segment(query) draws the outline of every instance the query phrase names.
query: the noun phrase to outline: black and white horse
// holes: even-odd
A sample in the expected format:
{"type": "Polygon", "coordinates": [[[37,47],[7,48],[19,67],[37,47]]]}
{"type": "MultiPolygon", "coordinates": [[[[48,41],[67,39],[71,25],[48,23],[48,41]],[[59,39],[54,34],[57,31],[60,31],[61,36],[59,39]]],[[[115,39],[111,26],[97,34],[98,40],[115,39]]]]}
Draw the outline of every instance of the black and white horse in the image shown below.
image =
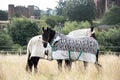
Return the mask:
{"type": "MultiPolygon", "coordinates": [[[[42,36],[40,35],[36,36],[35,36],[30,39],[27,46],[27,55],[28,57],[27,58],[26,71],[31,72],[32,72],[32,68],[34,65],[34,71],[37,72],[37,67],[39,59],[44,59],[49,60],[53,59],[51,57],[51,47],[50,46],[46,46],[48,47],[46,48],[43,47],[42,36]],[[47,59],[46,57],[47,55],[47,59]]],[[[62,66],[61,67],[62,61],[63,60],[57,60],[58,64],[58,69],[61,70],[62,66]]],[[[69,66],[67,67],[71,66],[71,62],[69,60],[65,60],[65,65],[66,67],[69,66]]]]}
{"type": "MultiPolygon", "coordinates": [[[[82,37],[78,39],[75,39],[68,37],[67,36],[62,34],[55,31],[50,28],[44,29],[43,27],[43,35],[42,33],[43,45],[45,47],[47,47],[48,42],[52,47],[52,50],[55,51],[57,56],[59,57],[58,59],[62,59],[63,57],[61,58],[59,56],[62,54],[58,55],[60,54],[57,55],[58,52],[60,52],[64,55],[70,56],[64,59],[72,60],[72,59],[71,55],[75,55],[76,54],[77,56],[78,57],[74,56],[74,58],[78,58],[76,59],[81,60],[87,62],[85,63],[90,62],[95,63],[96,68],[99,69],[99,67],[101,67],[100,63],[99,65],[98,62],[98,57],[99,47],[97,42],[94,38],[90,37],[82,37]],[[79,57],[82,56],[81,58],[79,57]]],[[[85,66],[86,68],[86,65],[85,66]]]]}

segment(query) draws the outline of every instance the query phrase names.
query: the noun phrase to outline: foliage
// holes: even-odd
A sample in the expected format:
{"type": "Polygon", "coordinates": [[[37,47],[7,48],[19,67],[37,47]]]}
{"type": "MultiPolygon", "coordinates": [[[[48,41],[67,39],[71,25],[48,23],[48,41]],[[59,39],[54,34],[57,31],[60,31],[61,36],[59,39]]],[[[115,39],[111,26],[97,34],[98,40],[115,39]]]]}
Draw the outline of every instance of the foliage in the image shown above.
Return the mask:
{"type": "Polygon", "coordinates": [[[0,20],[8,20],[8,13],[5,11],[0,10],[0,20]]]}
{"type": "Polygon", "coordinates": [[[85,21],[87,22],[80,22],[72,21],[74,22],[67,21],[69,22],[65,22],[64,27],[61,27],[61,28],[57,26],[56,25],[55,30],[59,31],[67,35],[70,31],[83,28],[87,28],[91,26],[90,25],[89,22],[85,21]]]}
{"type": "Polygon", "coordinates": [[[0,31],[0,49],[9,49],[13,47],[11,47],[13,43],[12,39],[8,33],[4,31],[0,31]]]}
{"type": "Polygon", "coordinates": [[[54,28],[56,24],[55,20],[51,18],[47,18],[46,21],[47,24],[52,28],[54,28]]]}
{"type": "Polygon", "coordinates": [[[59,23],[62,24],[64,24],[66,20],[63,16],[59,16],[57,15],[55,16],[50,16],[46,19],[46,23],[51,27],[54,28],[56,24],[57,25],[60,26],[59,23]]]}
{"type": "Polygon", "coordinates": [[[38,35],[39,29],[36,23],[35,22],[31,22],[30,20],[23,18],[14,18],[11,24],[8,25],[8,29],[9,33],[13,39],[14,43],[16,44],[20,44],[22,46],[27,45],[27,43],[29,39],[30,38],[34,36],[38,35]]]}
{"type": "Polygon", "coordinates": [[[34,16],[39,16],[40,18],[41,14],[40,15],[41,11],[38,9],[39,10],[34,10],[34,16]]]}
{"type": "Polygon", "coordinates": [[[107,31],[97,32],[96,36],[98,41],[101,46],[101,50],[107,50],[116,51],[120,52],[120,28],[113,28],[115,29],[110,29],[107,31]]]}
{"type": "Polygon", "coordinates": [[[108,12],[107,11],[103,17],[103,21],[101,21],[105,24],[112,25],[116,24],[120,24],[120,16],[119,18],[120,14],[120,7],[116,6],[112,7],[108,12]]]}
{"type": "Polygon", "coordinates": [[[17,13],[15,13],[11,16],[14,17],[19,18],[23,16],[17,13]]]}
{"type": "Polygon", "coordinates": [[[94,0],[67,0],[66,3],[66,4],[63,10],[65,16],[68,17],[69,20],[71,20],[75,21],[73,20],[78,21],[87,21],[85,20],[90,21],[91,25],[92,24],[92,20],[95,19],[96,12],[96,8],[94,2],[94,0]]]}
{"type": "Polygon", "coordinates": [[[45,21],[46,20],[40,20],[40,22],[39,26],[42,27],[47,27],[48,26],[45,21]]]}
{"type": "Polygon", "coordinates": [[[59,0],[58,2],[58,6],[57,4],[56,9],[57,15],[63,15],[63,8],[65,7],[66,1],[64,0],[59,0]]]}
{"type": "Polygon", "coordinates": [[[47,8],[46,15],[49,17],[51,14],[52,9],[51,8],[47,8]]]}

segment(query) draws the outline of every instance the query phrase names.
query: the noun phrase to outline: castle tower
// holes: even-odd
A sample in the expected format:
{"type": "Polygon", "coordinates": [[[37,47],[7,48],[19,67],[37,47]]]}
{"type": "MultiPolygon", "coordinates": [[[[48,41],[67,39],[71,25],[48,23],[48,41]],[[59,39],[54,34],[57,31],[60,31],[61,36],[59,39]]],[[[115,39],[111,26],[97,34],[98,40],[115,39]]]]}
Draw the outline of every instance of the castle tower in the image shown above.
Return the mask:
{"type": "Polygon", "coordinates": [[[34,16],[34,5],[29,5],[28,8],[28,17],[34,16]]]}
{"type": "Polygon", "coordinates": [[[8,7],[8,19],[11,19],[12,15],[13,17],[14,11],[14,5],[12,4],[11,3],[8,7]]]}

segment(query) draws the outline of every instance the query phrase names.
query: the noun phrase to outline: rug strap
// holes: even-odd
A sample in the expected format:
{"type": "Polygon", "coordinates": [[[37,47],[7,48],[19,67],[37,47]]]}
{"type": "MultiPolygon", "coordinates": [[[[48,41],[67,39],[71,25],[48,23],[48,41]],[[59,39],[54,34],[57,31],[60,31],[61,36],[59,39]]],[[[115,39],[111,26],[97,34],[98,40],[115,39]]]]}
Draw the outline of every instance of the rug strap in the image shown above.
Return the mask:
{"type": "Polygon", "coordinates": [[[69,60],[73,61],[72,60],[71,57],[71,53],[69,49],[68,51],[69,56],[69,60]]]}
{"type": "Polygon", "coordinates": [[[78,55],[77,59],[78,61],[82,53],[82,51],[80,51],[79,55],[78,55]]]}

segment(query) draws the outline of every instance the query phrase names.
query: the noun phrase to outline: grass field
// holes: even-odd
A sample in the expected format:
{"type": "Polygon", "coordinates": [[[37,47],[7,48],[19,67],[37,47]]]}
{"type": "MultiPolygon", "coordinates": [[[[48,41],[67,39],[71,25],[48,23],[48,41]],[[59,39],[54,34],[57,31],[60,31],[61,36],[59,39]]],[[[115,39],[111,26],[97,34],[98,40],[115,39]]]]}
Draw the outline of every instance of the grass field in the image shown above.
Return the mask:
{"type": "MultiPolygon", "coordinates": [[[[83,63],[81,61],[77,61],[73,63],[71,72],[64,69],[63,70],[62,72],[59,72],[57,68],[57,63],[54,59],[53,61],[41,60],[39,62],[38,68],[38,72],[37,74],[33,73],[27,73],[25,70],[26,60],[26,56],[9,55],[6,56],[0,55],[0,80],[120,80],[120,57],[114,56],[116,55],[100,55],[99,59],[99,63],[103,66],[103,68],[101,72],[98,72],[93,64],[89,64],[89,67],[88,65],[87,70],[84,70],[83,63]]],[[[63,66],[64,68],[64,65],[63,66]]]]}

